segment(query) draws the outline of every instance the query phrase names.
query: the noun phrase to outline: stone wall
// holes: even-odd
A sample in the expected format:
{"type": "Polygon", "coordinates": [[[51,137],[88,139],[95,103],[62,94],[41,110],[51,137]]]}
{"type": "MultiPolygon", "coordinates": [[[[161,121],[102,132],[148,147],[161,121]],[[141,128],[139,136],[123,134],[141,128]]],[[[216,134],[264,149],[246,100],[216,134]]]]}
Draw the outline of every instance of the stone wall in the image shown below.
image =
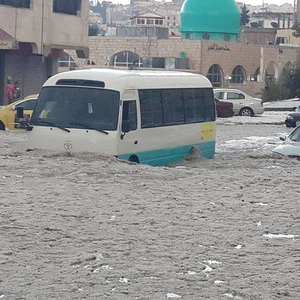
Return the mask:
{"type": "MultiPolygon", "coordinates": [[[[186,40],[182,40],[177,38],[165,40],[142,38],[99,37],[91,37],[89,41],[90,54],[89,63],[94,66],[104,67],[109,65],[109,59],[115,54],[124,51],[130,51],[137,54],[143,58],[148,57],[179,57],[184,53],[185,57],[189,59],[189,71],[199,73],[206,76],[210,67],[214,64],[218,64],[222,69],[224,77],[224,87],[238,88],[254,96],[258,95],[264,87],[264,74],[269,65],[272,64],[276,70],[276,76],[278,77],[284,67],[289,64],[294,62],[298,59],[300,50],[296,48],[273,46],[265,46],[254,44],[233,43],[208,41],[186,40]],[[247,80],[243,84],[237,85],[233,85],[229,83],[229,77],[235,67],[241,65],[245,71],[247,80]],[[259,68],[263,74],[258,82],[250,82],[251,75],[255,74],[259,68]]],[[[69,52],[76,62],[79,68],[83,68],[88,67],[88,60],[78,60],[73,52],[69,52]]]]}

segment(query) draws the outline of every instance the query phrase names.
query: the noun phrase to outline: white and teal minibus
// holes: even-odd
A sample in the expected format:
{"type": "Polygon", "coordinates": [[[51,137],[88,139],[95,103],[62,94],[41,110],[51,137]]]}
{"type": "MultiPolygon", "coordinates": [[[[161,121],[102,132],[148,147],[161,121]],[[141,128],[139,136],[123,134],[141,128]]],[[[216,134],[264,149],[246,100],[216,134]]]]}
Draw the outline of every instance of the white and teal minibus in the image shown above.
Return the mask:
{"type": "Polygon", "coordinates": [[[88,69],[62,73],[54,76],[47,80],[41,91],[28,128],[29,132],[27,148],[32,150],[36,149],[73,152],[90,152],[116,156],[121,159],[152,165],[166,165],[182,159],[195,147],[199,149],[203,157],[212,158],[215,153],[215,104],[211,82],[206,77],[196,74],[182,72],[134,70],[88,69]]]}

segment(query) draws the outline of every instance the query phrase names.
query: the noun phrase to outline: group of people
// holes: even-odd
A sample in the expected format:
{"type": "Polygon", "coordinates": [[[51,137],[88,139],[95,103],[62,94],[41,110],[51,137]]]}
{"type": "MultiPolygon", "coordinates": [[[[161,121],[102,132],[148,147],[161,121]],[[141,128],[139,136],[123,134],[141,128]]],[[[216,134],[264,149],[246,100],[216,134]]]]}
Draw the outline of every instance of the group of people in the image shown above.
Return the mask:
{"type": "Polygon", "coordinates": [[[9,103],[9,104],[21,99],[21,90],[19,86],[19,83],[17,81],[13,83],[15,84],[8,84],[6,88],[5,87],[5,92],[7,96],[9,103]]]}

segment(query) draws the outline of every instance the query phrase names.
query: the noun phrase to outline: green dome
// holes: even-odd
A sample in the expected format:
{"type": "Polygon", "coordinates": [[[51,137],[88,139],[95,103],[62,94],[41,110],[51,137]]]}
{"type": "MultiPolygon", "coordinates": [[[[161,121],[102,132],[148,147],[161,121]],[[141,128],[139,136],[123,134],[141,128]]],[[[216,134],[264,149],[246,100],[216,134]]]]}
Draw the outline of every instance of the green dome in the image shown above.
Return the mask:
{"type": "Polygon", "coordinates": [[[227,40],[232,40],[232,37],[237,39],[238,35],[240,32],[239,25],[240,27],[240,11],[238,6],[234,0],[186,0],[183,5],[181,11],[181,26],[180,30],[183,38],[187,38],[198,39],[206,39],[227,40]]]}

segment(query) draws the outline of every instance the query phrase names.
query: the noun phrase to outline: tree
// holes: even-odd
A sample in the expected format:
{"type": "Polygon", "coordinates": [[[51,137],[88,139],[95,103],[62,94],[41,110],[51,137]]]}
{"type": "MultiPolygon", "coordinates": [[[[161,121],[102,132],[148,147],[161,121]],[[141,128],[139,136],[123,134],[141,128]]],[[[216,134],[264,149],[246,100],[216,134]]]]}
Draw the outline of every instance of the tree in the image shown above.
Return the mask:
{"type": "Polygon", "coordinates": [[[89,26],[89,36],[98,36],[99,32],[100,34],[100,29],[98,25],[99,24],[94,23],[90,23],[89,26]]]}
{"type": "Polygon", "coordinates": [[[244,26],[248,24],[250,21],[249,9],[247,8],[245,4],[244,4],[241,9],[241,13],[240,26],[244,26]]]}
{"type": "Polygon", "coordinates": [[[300,25],[298,21],[296,21],[291,28],[292,29],[294,30],[292,34],[294,37],[299,38],[300,36],[300,25]]]}
{"type": "Polygon", "coordinates": [[[280,100],[293,98],[300,97],[300,61],[294,65],[288,68],[283,69],[282,73],[278,80],[274,78],[266,78],[266,84],[265,89],[263,93],[263,98],[264,102],[280,100]]]}
{"type": "Polygon", "coordinates": [[[101,5],[98,1],[97,6],[92,6],[90,7],[91,9],[94,13],[98,13],[100,14],[102,19],[102,23],[105,24],[107,23],[107,18],[106,14],[107,10],[111,3],[108,1],[103,1],[101,5]]]}
{"type": "Polygon", "coordinates": [[[299,62],[295,64],[295,65],[284,72],[283,73],[283,74],[286,73],[285,77],[285,81],[284,84],[289,91],[290,93],[290,98],[299,97],[300,97],[300,64],[299,62]]]}

